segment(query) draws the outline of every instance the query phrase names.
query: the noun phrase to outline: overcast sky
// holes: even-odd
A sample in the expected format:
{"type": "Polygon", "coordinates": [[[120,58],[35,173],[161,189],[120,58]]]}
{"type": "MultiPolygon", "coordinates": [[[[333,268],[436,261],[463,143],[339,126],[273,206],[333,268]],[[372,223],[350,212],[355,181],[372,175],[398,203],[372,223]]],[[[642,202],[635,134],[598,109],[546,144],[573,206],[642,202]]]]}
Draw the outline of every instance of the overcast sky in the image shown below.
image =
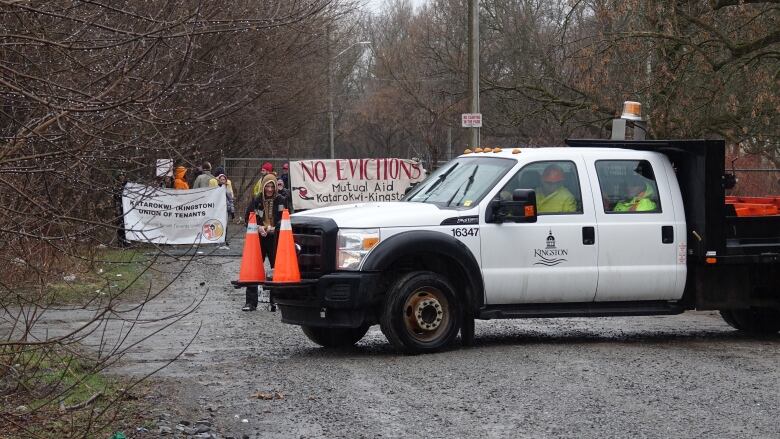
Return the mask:
{"type": "MultiPolygon", "coordinates": [[[[381,10],[386,0],[365,0],[367,7],[373,12],[377,12],[381,10]]],[[[411,0],[412,4],[416,7],[425,3],[429,0],[411,0]]]]}

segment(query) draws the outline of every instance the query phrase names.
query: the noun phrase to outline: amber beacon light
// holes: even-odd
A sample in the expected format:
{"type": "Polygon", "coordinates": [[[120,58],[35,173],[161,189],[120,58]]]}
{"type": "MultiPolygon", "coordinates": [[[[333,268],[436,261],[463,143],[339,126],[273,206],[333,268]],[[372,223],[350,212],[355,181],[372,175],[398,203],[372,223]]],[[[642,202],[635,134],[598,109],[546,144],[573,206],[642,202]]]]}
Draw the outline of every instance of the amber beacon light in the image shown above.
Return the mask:
{"type": "Polygon", "coordinates": [[[623,111],[621,117],[622,119],[633,120],[642,120],[641,115],[641,103],[633,101],[625,101],[623,105],[623,111]]]}

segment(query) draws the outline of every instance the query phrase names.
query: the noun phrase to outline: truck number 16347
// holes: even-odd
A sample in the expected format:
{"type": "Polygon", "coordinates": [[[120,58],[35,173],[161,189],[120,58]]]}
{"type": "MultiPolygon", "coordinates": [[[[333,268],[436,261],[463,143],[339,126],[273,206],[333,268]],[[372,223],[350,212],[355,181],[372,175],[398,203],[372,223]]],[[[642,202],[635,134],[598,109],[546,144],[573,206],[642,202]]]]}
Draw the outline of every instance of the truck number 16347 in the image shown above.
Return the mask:
{"type": "Polygon", "coordinates": [[[478,236],[479,229],[477,228],[452,228],[451,230],[453,236],[458,237],[474,236],[474,237],[478,236]]]}

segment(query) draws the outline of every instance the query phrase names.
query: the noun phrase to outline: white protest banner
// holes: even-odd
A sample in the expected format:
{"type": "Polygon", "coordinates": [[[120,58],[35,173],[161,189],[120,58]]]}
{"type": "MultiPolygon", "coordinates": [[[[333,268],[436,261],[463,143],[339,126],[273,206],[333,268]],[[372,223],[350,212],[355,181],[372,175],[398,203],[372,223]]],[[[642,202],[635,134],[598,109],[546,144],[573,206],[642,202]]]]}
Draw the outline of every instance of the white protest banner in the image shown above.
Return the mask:
{"type": "Polygon", "coordinates": [[[128,182],[123,191],[124,222],[127,240],[165,244],[224,243],[227,223],[226,198],[225,187],[217,187],[186,190],[162,189],[128,182]]]}
{"type": "Polygon", "coordinates": [[[393,201],[401,199],[409,186],[424,179],[427,173],[418,161],[394,158],[378,158],[376,159],[351,159],[307,160],[290,162],[290,182],[292,193],[292,205],[296,210],[307,209],[350,203],[393,201]]]}

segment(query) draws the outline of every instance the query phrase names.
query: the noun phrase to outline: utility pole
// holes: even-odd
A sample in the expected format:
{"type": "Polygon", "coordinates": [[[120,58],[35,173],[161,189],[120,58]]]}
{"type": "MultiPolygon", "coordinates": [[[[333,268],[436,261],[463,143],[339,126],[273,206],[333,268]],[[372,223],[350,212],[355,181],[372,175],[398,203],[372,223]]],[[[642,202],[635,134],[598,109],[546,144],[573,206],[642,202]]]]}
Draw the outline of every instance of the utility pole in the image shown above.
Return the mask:
{"type": "Polygon", "coordinates": [[[451,160],[453,158],[452,151],[452,127],[448,127],[447,130],[447,161],[451,160]]]}
{"type": "Polygon", "coordinates": [[[329,137],[330,160],[335,158],[334,132],[334,120],[333,97],[332,63],[331,52],[330,27],[328,26],[326,35],[327,41],[327,56],[328,60],[327,67],[327,82],[328,104],[329,137]]]}
{"type": "Polygon", "coordinates": [[[328,40],[328,49],[327,53],[328,59],[328,68],[327,72],[328,78],[328,102],[329,136],[330,159],[335,159],[335,149],[334,114],[334,93],[333,68],[332,63],[339,57],[345,53],[350,49],[358,45],[365,45],[372,44],[368,41],[360,41],[352,44],[334,56],[331,56],[330,39],[330,32],[328,27],[328,32],[327,36],[328,40]]]}
{"type": "Polygon", "coordinates": [[[329,59],[328,64],[328,104],[329,126],[329,138],[330,158],[335,160],[335,153],[334,130],[334,119],[333,98],[331,66],[331,62],[329,59]]]}
{"type": "MultiPolygon", "coordinates": [[[[480,113],[479,96],[479,0],[469,0],[468,28],[469,40],[468,50],[469,64],[470,105],[470,113],[480,113]]],[[[477,127],[471,127],[471,134],[470,147],[475,148],[480,146],[480,129],[477,127]]]]}

